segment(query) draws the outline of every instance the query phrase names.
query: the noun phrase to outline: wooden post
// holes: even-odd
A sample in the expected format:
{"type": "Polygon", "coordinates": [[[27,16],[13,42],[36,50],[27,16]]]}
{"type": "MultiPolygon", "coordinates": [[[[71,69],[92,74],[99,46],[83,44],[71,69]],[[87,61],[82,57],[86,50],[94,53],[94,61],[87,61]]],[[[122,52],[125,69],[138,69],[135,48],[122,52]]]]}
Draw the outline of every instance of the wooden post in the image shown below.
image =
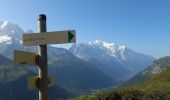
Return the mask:
{"type": "MultiPolygon", "coordinates": [[[[48,100],[48,70],[47,66],[48,68],[47,57],[47,45],[40,45],[38,46],[39,62],[39,79],[40,77],[39,84],[39,100],[48,100]]],[[[46,34],[42,32],[46,32],[46,15],[42,14],[38,16],[38,32],[42,34],[46,34]]]]}

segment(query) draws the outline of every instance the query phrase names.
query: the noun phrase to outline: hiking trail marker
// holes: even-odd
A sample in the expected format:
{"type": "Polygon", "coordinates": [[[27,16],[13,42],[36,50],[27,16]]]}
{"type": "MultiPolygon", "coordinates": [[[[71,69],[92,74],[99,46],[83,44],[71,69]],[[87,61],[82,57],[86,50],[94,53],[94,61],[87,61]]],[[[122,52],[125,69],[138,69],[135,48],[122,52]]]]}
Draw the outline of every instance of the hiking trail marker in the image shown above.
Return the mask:
{"type": "Polygon", "coordinates": [[[47,48],[47,44],[57,44],[68,43],[72,43],[76,42],[76,34],[75,30],[58,31],[54,32],[46,32],[46,15],[42,14],[38,16],[38,22],[37,20],[38,28],[38,33],[23,34],[23,46],[38,46],[38,52],[37,54],[35,53],[24,51],[14,50],[14,65],[19,66],[39,66],[38,73],[40,75],[36,76],[33,76],[28,78],[28,89],[31,90],[38,90],[39,92],[39,100],[48,100],[48,86],[50,86],[54,83],[53,82],[51,77],[48,77],[48,67],[47,48]],[[42,34],[39,34],[40,33],[42,34]]]}

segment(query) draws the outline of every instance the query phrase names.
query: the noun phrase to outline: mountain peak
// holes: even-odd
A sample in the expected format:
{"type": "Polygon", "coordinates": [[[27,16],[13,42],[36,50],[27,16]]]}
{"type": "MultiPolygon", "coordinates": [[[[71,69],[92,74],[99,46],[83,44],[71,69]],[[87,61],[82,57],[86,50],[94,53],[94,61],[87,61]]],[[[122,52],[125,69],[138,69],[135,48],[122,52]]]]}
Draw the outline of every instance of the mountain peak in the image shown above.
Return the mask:
{"type": "Polygon", "coordinates": [[[115,52],[119,52],[123,53],[127,47],[125,46],[121,46],[116,44],[112,42],[107,42],[99,40],[96,40],[92,41],[85,42],[79,43],[74,45],[78,46],[82,46],[82,44],[90,47],[96,47],[107,50],[107,51],[111,52],[115,57],[114,53],[115,55],[115,52]]]}
{"type": "MultiPolygon", "coordinates": [[[[75,48],[83,48],[81,49],[86,48],[86,49],[88,48],[92,48],[89,50],[92,50],[96,52],[96,51],[100,52],[104,52],[110,56],[112,56],[116,58],[119,58],[123,60],[126,60],[125,54],[124,53],[130,50],[131,52],[130,48],[129,50],[126,46],[121,46],[116,44],[112,42],[107,42],[99,40],[94,40],[96,41],[92,41],[80,43],[73,45],[71,49],[72,49],[74,53],[75,52],[78,50],[75,48]]],[[[88,56],[84,57],[83,58],[87,58],[88,56]]],[[[82,55],[80,56],[82,57],[82,55]]]]}
{"type": "Polygon", "coordinates": [[[9,44],[16,43],[20,43],[22,39],[22,35],[24,32],[22,28],[18,25],[13,23],[6,20],[5,21],[1,21],[0,24],[0,43],[9,44]]]}
{"type": "Polygon", "coordinates": [[[6,28],[6,25],[10,22],[6,20],[5,21],[4,20],[0,26],[0,28],[2,31],[5,26],[6,28]]]}
{"type": "Polygon", "coordinates": [[[120,46],[112,42],[107,42],[99,40],[93,40],[95,41],[90,41],[86,43],[90,45],[95,45],[102,46],[109,49],[115,47],[117,47],[121,50],[123,50],[127,47],[125,46],[120,46]]]}
{"type": "Polygon", "coordinates": [[[106,47],[110,47],[116,45],[114,43],[102,41],[100,40],[96,40],[87,42],[89,45],[102,45],[106,47]]]}
{"type": "Polygon", "coordinates": [[[21,34],[24,32],[22,28],[18,25],[13,23],[6,20],[5,21],[1,21],[0,24],[0,36],[5,35],[12,35],[14,34],[17,35],[14,33],[21,34]]]}

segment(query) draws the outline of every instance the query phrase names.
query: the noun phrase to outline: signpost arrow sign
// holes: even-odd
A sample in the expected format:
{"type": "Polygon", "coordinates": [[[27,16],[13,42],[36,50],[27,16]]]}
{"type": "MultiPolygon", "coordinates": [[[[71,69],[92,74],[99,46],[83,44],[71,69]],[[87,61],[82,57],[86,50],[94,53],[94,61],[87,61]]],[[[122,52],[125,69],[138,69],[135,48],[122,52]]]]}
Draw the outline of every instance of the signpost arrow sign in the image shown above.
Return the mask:
{"type": "Polygon", "coordinates": [[[36,60],[36,54],[31,52],[24,51],[14,50],[14,64],[17,66],[36,66],[37,65],[36,60]]]}
{"type": "Polygon", "coordinates": [[[68,30],[66,31],[49,32],[44,32],[41,34],[34,33],[28,34],[24,34],[23,37],[23,45],[26,46],[33,46],[40,45],[51,44],[55,44],[68,43],[72,43],[76,42],[76,35],[75,30],[68,30]]]}

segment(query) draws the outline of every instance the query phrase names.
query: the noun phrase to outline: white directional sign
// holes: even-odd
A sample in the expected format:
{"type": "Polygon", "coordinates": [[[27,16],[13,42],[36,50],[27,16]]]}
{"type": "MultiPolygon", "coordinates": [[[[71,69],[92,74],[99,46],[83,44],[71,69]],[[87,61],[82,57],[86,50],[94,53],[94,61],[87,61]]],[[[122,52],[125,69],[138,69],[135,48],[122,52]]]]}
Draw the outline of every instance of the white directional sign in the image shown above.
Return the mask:
{"type": "Polygon", "coordinates": [[[17,66],[36,66],[37,65],[36,62],[36,54],[31,52],[23,51],[15,50],[14,53],[14,64],[17,66]]]}
{"type": "Polygon", "coordinates": [[[23,37],[23,45],[26,46],[34,46],[39,45],[52,44],[56,44],[67,43],[71,43],[76,42],[76,35],[75,30],[68,30],[66,31],[49,32],[44,32],[40,34],[34,33],[28,34],[24,34],[23,37]]]}

